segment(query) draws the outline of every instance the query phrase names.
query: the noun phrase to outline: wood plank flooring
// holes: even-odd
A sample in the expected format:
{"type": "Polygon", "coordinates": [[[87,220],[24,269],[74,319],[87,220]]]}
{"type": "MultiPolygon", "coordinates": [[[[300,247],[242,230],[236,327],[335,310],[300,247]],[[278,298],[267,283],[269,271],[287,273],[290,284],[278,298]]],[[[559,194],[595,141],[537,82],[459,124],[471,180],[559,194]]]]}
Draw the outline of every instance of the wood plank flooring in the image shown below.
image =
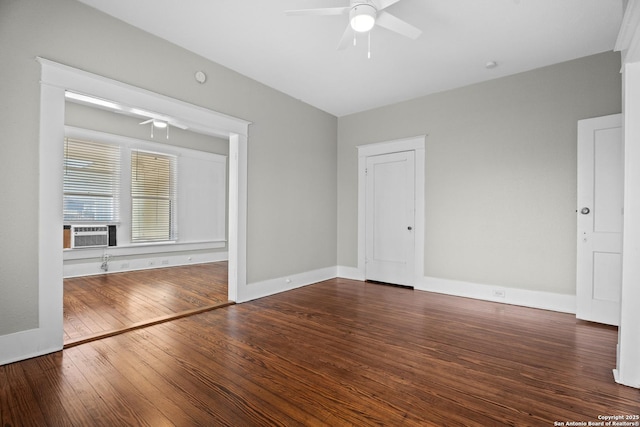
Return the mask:
{"type": "Polygon", "coordinates": [[[157,323],[173,318],[227,305],[227,262],[221,262],[91,276],[64,279],[64,341],[67,346],[137,328],[153,323],[157,323]]]}
{"type": "Polygon", "coordinates": [[[572,315],[460,298],[341,279],[334,279],[281,294],[172,321],[82,345],[61,352],[0,367],[0,426],[84,425],[101,426],[147,425],[276,426],[553,426],[557,423],[598,421],[598,415],[637,415],[640,411],[640,390],[615,384],[611,370],[615,365],[616,328],[578,321],[572,315]]]}

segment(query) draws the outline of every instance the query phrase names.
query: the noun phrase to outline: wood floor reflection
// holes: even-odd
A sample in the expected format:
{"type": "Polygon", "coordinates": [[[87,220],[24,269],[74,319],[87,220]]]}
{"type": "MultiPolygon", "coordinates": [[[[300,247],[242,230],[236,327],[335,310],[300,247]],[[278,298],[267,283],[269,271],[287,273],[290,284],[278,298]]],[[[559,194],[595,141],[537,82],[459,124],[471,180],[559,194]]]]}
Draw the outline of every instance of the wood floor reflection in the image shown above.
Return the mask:
{"type": "Polygon", "coordinates": [[[149,325],[227,305],[227,262],[212,263],[128,272],[64,279],[64,339],[65,347],[149,325]]]}

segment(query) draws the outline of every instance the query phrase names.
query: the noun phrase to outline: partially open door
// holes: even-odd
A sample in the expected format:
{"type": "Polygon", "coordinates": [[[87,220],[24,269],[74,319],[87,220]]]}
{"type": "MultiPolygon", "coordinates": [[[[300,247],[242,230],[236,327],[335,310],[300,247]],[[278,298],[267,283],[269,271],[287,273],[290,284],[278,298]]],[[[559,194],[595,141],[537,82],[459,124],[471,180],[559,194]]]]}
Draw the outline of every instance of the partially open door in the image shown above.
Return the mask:
{"type": "Polygon", "coordinates": [[[578,121],[578,128],[577,251],[577,316],[580,319],[613,325],[619,324],[622,269],[623,188],[624,170],[624,157],[620,114],[578,121]]]}

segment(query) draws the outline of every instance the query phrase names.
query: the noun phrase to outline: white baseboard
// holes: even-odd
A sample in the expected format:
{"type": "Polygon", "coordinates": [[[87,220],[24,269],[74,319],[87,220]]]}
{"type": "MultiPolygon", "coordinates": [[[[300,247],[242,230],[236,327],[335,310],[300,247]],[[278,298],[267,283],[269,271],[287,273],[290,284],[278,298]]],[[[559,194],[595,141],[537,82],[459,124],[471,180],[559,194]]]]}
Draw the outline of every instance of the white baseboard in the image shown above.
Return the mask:
{"type": "Polygon", "coordinates": [[[616,383],[626,386],[638,389],[640,389],[640,381],[629,381],[629,378],[623,378],[619,369],[613,369],[613,376],[616,383]]]}
{"type": "MultiPolygon", "coordinates": [[[[569,295],[505,287],[430,277],[424,277],[416,281],[414,289],[418,290],[489,301],[574,314],[576,313],[576,295],[569,295]]],[[[356,267],[337,266],[337,277],[361,281],[365,280],[364,274],[356,267]]]]}
{"type": "Polygon", "coordinates": [[[228,254],[225,250],[225,252],[186,253],[164,254],[159,254],[159,256],[143,256],[139,258],[131,258],[113,257],[108,264],[108,269],[106,272],[101,269],[102,261],[99,259],[90,259],[74,261],[65,261],[63,269],[63,277],[66,278],[124,272],[189,265],[213,262],[224,261],[228,260],[228,254]]]}
{"type": "Polygon", "coordinates": [[[354,280],[364,281],[365,279],[364,275],[357,267],[337,266],[337,277],[342,278],[354,280]]]}
{"type": "Polygon", "coordinates": [[[496,302],[560,312],[576,314],[576,299],[575,295],[562,294],[505,287],[430,277],[425,277],[417,282],[414,289],[476,299],[496,302]]]}
{"type": "Polygon", "coordinates": [[[327,280],[335,278],[337,271],[336,267],[325,268],[263,281],[246,284],[246,288],[239,294],[239,299],[238,303],[252,300],[268,296],[327,280]]]}
{"type": "Polygon", "coordinates": [[[0,336],[0,365],[3,365],[62,350],[63,344],[63,336],[56,337],[57,334],[51,328],[41,327],[42,328],[33,329],[0,336]]]}
{"type": "MultiPolygon", "coordinates": [[[[576,310],[576,297],[571,295],[512,288],[430,277],[424,277],[416,281],[414,289],[476,299],[575,314],[576,310]]],[[[366,279],[360,270],[354,267],[336,266],[269,280],[248,284],[247,291],[240,302],[244,302],[278,293],[337,277],[362,281],[366,279]]],[[[150,269],[222,261],[228,258],[227,251],[186,255],[182,254],[170,255],[165,254],[159,258],[150,257],[131,260],[114,260],[110,262],[108,273],[150,269]]],[[[95,261],[64,265],[64,278],[70,277],[105,274],[100,268],[101,262],[95,261]]]]}

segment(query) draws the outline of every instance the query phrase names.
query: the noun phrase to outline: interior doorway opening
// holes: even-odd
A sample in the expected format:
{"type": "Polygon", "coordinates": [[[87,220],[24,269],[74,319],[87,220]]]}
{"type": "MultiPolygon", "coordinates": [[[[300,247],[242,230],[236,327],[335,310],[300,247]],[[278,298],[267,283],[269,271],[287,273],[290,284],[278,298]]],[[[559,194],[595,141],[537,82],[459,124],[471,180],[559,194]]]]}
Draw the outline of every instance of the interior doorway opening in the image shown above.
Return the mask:
{"type": "Polygon", "coordinates": [[[126,105],[133,105],[153,111],[159,111],[187,122],[193,130],[229,139],[229,254],[228,269],[229,279],[228,300],[241,301],[246,291],[246,236],[247,146],[249,122],[100,76],[41,58],[37,58],[41,65],[40,127],[39,148],[39,185],[38,294],[38,328],[14,334],[10,338],[10,351],[3,353],[5,361],[13,361],[57,351],[63,349],[63,259],[60,249],[63,244],[62,194],[63,154],[65,95],[66,90],[103,99],[110,99],[126,105]]]}
{"type": "Polygon", "coordinates": [[[228,140],[194,132],[178,120],[163,115],[166,133],[153,132],[155,125],[147,117],[156,114],[109,100],[99,99],[66,91],[65,111],[64,174],[63,184],[64,257],[64,347],[127,331],[133,328],[228,305],[227,260],[228,140]]]}

